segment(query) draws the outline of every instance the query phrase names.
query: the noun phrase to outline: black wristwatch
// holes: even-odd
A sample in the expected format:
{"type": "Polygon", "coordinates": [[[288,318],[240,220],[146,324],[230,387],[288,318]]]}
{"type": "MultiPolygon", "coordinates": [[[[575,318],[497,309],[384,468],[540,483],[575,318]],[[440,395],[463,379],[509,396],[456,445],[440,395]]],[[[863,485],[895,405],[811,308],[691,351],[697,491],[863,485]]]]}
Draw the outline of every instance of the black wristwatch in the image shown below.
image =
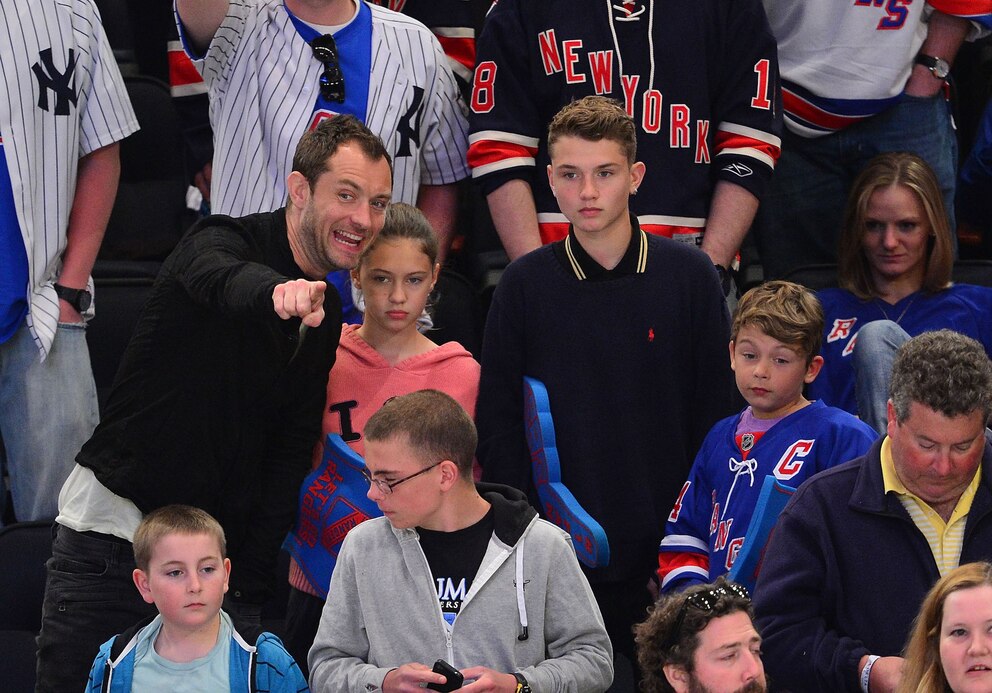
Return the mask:
{"type": "Polygon", "coordinates": [[[514,693],[532,693],[532,690],[525,678],[518,672],[513,674],[517,681],[517,686],[514,693]]]}
{"type": "Polygon", "coordinates": [[[82,313],[86,311],[91,305],[92,297],[91,293],[85,289],[74,289],[55,283],[54,287],[58,297],[68,302],[77,312],[82,313]]]}
{"type": "Polygon", "coordinates": [[[934,77],[941,80],[945,80],[950,72],[950,67],[947,61],[941,58],[920,53],[915,57],[915,63],[923,65],[928,68],[934,77]]]}

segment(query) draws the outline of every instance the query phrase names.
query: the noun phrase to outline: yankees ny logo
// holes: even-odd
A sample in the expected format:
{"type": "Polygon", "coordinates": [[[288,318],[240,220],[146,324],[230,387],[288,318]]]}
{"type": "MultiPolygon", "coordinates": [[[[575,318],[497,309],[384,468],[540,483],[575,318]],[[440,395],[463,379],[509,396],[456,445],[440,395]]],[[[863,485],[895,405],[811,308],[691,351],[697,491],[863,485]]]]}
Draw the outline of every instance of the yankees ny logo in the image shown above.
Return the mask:
{"type": "Polygon", "coordinates": [[[54,113],[57,116],[68,116],[70,112],[70,104],[74,106],[78,103],[73,82],[74,72],[76,64],[74,49],[69,49],[66,69],[64,73],[60,73],[54,64],[51,48],[40,51],[39,56],[44,66],[36,62],[31,68],[37,78],[39,86],[39,92],[38,107],[45,111],[49,111],[48,94],[48,89],[54,93],[56,101],[54,113]]]}
{"type": "Polygon", "coordinates": [[[424,88],[414,86],[413,91],[413,100],[407,112],[401,117],[397,126],[397,131],[401,138],[400,145],[396,152],[394,157],[406,157],[411,156],[410,143],[411,139],[419,148],[420,143],[419,132],[421,114],[420,110],[424,94],[424,88]],[[411,127],[411,120],[415,120],[411,127]]]}

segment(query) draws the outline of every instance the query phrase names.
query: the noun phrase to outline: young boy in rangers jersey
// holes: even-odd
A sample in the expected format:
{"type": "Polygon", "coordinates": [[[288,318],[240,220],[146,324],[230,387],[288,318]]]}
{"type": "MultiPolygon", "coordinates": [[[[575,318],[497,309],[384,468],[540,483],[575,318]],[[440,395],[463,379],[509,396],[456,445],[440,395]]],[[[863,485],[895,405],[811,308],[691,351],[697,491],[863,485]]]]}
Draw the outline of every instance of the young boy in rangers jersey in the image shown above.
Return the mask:
{"type": "Polygon", "coordinates": [[[844,411],[805,399],[802,388],[817,377],[824,359],[818,355],[823,332],[823,311],[814,294],[792,282],[772,281],[751,290],[741,299],[731,327],[730,358],[738,388],[749,404],[741,413],[718,422],[707,436],[669,516],[664,537],[660,545],[658,575],[663,591],[680,590],[693,584],[709,582],[729,571],[743,543],[765,476],[772,475],[785,484],[796,486],[818,472],[864,454],[877,436],[871,427],[844,411]]]}

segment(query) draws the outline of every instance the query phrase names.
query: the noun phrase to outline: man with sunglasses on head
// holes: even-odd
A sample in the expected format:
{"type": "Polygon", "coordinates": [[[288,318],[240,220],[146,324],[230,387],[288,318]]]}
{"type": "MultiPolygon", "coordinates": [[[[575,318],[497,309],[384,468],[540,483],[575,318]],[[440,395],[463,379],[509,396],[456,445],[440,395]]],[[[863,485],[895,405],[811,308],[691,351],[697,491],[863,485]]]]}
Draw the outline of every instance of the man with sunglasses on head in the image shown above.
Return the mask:
{"type": "Polygon", "coordinates": [[[720,577],[712,584],[695,585],[684,592],[664,597],[656,604],[645,622],[634,627],[638,660],[643,674],[642,689],[645,693],[761,693],[768,690],[760,655],[761,639],[754,626],[750,596],[744,587],[720,577]]]}
{"type": "Polygon", "coordinates": [[[393,199],[420,207],[438,234],[444,255],[455,223],[457,200],[455,183],[467,177],[467,125],[457,85],[439,42],[423,24],[409,17],[359,0],[176,0],[177,21],[183,45],[200,72],[208,89],[214,142],[210,201],[212,212],[237,216],[276,209],[286,197],[285,177],[290,170],[291,154],[301,135],[323,119],[346,113],[357,117],[382,139],[394,162],[393,199]]]}
{"type": "Polygon", "coordinates": [[[314,693],[349,691],[407,692],[425,688],[503,693],[562,692],[602,693],[613,680],[613,654],[598,606],[579,566],[569,535],[539,517],[521,492],[505,486],[472,482],[472,465],[478,435],[470,417],[452,397],[435,390],[423,390],[389,399],[364,427],[367,497],[376,502],[385,516],[361,523],[346,535],[334,570],[316,638],[309,655],[310,683],[314,693]],[[433,666],[443,659],[465,680],[463,689],[433,666]]]}

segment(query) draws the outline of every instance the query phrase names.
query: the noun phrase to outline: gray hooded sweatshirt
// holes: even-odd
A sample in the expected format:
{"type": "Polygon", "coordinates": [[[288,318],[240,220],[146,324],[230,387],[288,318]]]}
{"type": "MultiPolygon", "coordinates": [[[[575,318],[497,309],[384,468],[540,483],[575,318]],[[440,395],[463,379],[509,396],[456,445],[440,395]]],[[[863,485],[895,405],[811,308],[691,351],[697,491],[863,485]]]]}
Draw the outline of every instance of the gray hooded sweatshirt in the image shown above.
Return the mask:
{"type": "Polygon", "coordinates": [[[505,673],[521,672],[535,693],[595,693],[607,690],[613,679],[612,649],[597,603],[581,570],[568,534],[538,517],[521,492],[506,486],[478,484],[479,493],[494,507],[494,531],[481,564],[453,625],[449,627],[442,615],[431,571],[414,529],[394,529],[386,517],[366,521],[347,534],[335,567],[317,635],[309,656],[311,689],[316,693],[362,692],[377,691],[389,671],[411,661],[429,665],[442,658],[458,669],[481,665],[505,673]]]}

